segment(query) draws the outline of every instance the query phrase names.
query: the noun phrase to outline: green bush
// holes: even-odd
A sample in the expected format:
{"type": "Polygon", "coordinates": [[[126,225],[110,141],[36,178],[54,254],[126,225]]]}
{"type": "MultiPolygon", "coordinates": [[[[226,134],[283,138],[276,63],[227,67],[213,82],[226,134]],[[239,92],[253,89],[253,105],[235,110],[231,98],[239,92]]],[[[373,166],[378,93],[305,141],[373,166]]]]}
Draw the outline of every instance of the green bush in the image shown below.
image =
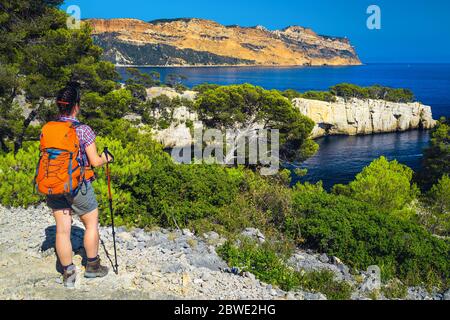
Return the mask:
{"type": "Polygon", "coordinates": [[[335,280],[335,276],[333,272],[326,270],[310,272],[304,274],[301,278],[301,286],[303,289],[325,294],[328,299],[333,300],[350,300],[353,290],[352,286],[348,283],[344,281],[339,281],[335,280]]]}
{"type": "MultiPolygon", "coordinates": [[[[386,212],[406,217],[413,215],[413,211],[406,207],[419,196],[419,191],[416,185],[412,183],[413,172],[410,168],[395,161],[388,161],[384,156],[374,161],[359,174],[357,175],[355,180],[348,185],[350,197],[372,205],[386,212]]],[[[341,194],[344,191],[340,190],[341,194]]]]}
{"type": "Polygon", "coordinates": [[[279,227],[283,223],[285,216],[291,212],[292,203],[291,198],[291,191],[288,186],[290,182],[288,171],[281,171],[278,175],[271,177],[262,177],[256,172],[246,169],[242,167],[226,169],[228,173],[240,181],[239,192],[233,201],[227,205],[220,208],[217,213],[207,218],[193,221],[190,226],[199,234],[213,230],[218,232],[229,238],[241,233],[242,230],[249,227],[256,227],[265,234],[266,238],[272,239],[278,243],[278,252],[290,252],[293,246],[293,241],[287,239],[283,235],[279,227]]]}
{"type": "Polygon", "coordinates": [[[433,188],[429,191],[424,199],[425,206],[427,211],[418,216],[421,222],[431,232],[443,236],[450,236],[450,178],[448,175],[444,175],[433,188]]]}
{"type": "Polygon", "coordinates": [[[81,105],[81,115],[80,119],[86,122],[93,121],[104,123],[108,121],[112,121],[123,118],[130,110],[130,106],[133,100],[132,92],[126,89],[118,89],[110,92],[103,96],[96,92],[86,93],[83,97],[81,105]]]}
{"type": "Polygon", "coordinates": [[[401,103],[405,103],[414,102],[415,100],[414,94],[408,89],[396,89],[382,86],[378,85],[367,87],[361,87],[353,84],[344,83],[333,86],[329,89],[331,93],[336,96],[342,97],[345,99],[355,98],[362,99],[379,99],[394,102],[401,103]]]}
{"type": "Polygon", "coordinates": [[[293,100],[295,98],[301,98],[303,94],[295,90],[291,89],[287,89],[287,90],[280,92],[281,94],[282,95],[290,100],[293,100]]]}
{"type": "Polygon", "coordinates": [[[280,92],[285,97],[292,101],[295,98],[300,98],[323,101],[330,102],[336,102],[336,95],[347,100],[352,98],[365,99],[373,99],[382,100],[400,103],[405,103],[414,102],[415,100],[414,94],[408,89],[396,89],[377,85],[366,87],[361,87],[353,84],[344,83],[333,86],[328,91],[308,91],[303,93],[290,89],[280,92]]]}
{"type": "Polygon", "coordinates": [[[209,90],[214,90],[221,86],[217,84],[204,83],[193,87],[192,90],[200,93],[201,94],[209,90]]]}
{"type": "Polygon", "coordinates": [[[333,93],[324,91],[308,91],[301,95],[301,98],[313,100],[316,100],[328,102],[336,102],[336,97],[333,93]]]}
{"type": "Polygon", "coordinates": [[[285,264],[285,257],[281,257],[267,244],[259,246],[250,240],[242,239],[240,246],[234,245],[228,242],[217,250],[222,257],[230,266],[239,268],[243,271],[251,272],[261,281],[272,284],[279,287],[284,290],[288,291],[301,288],[305,290],[324,293],[330,300],[342,300],[349,299],[351,295],[352,289],[350,285],[344,282],[336,281],[332,272],[323,271],[319,272],[297,272],[285,264]]]}
{"type": "Polygon", "coordinates": [[[450,175],[450,122],[445,118],[441,118],[436,127],[432,130],[430,146],[425,151],[422,169],[418,174],[416,179],[424,191],[430,190],[432,186],[436,184],[443,175],[450,175]]]}
{"type": "Polygon", "coordinates": [[[384,287],[383,285],[382,291],[385,297],[389,299],[405,299],[408,293],[408,289],[402,282],[397,279],[391,279],[384,287]]]}
{"type": "Polygon", "coordinates": [[[366,270],[369,265],[378,265],[382,270],[382,274],[385,279],[397,277],[409,284],[414,285],[424,283],[430,283],[445,285],[450,278],[450,247],[448,242],[437,238],[413,221],[401,219],[383,212],[365,203],[342,196],[331,195],[324,192],[309,192],[295,191],[293,198],[294,213],[285,223],[285,231],[301,245],[341,258],[346,264],[359,270],[366,270]]]}
{"type": "Polygon", "coordinates": [[[140,202],[145,206],[144,212],[148,215],[156,217],[159,224],[165,226],[175,226],[177,221],[179,226],[183,226],[188,225],[189,221],[213,216],[217,214],[221,207],[232,202],[238,193],[238,189],[237,185],[240,181],[235,181],[227,172],[225,168],[214,166],[189,165],[183,166],[164,161],[160,163],[155,163],[152,161],[154,168],[140,176],[138,183],[133,188],[133,194],[136,200],[143,199],[145,200],[140,202]]]}
{"type": "MultiPolygon", "coordinates": [[[[125,224],[143,227],[155,224],[163,226],[186,226],[190,221],[215,215],[224,206],[232,202],[238,193],[240,180],[232,175],[227,168],[213,165],[181,165],[175,164],[170,156],[162,150],[162,146],[152,140],[150,136],[144,135],[138,135],[135,141],[124,144],[122,142],[106,139],[99,139],[99,147],[107,144],[111,151],[116,157],[117,161],[111,168],[113,186],[117,199],[117,205],[116,212],[125,224]]],[[[99,175],[98,187],[101,192],[100,204],[105,211],[107,207],[106,191],[103,170],[101,169],[99,175]]],[[[103,222],[108,223],[107,216],[103,222]]]]}
{"type": "Polygon", "coordinates": [[[0,179],[1,183],[0,188],[0,203],[5,206],[20,207],[26,207],[37,204],[42,201],[42,197],[39,196],[35,190],[35,186],[33,182],[39,157],[39,148],[37,143],[26,143],[22,149],[21,148],[15,157],[13,153],[11,153],[0,155],[0,179]]]}
{"type": "Polygon", "coordinates": [[[363,88],[353,84],[343,83],[344,84],[339,84],[334,86],[330,88],[330,92],[337,96],[341,97],[345,99],[355,98],[360,99],[367,99],[369,98],[369,94],[367,90],[363,88]]]}

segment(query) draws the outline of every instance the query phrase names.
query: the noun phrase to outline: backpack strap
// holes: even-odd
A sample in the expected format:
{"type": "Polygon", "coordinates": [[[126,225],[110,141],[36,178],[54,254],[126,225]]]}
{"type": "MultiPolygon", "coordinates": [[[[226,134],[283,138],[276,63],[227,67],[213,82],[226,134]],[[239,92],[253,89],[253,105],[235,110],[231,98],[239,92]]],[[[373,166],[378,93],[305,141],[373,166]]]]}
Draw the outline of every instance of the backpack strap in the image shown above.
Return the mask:
{"type": "Polygon", "coordinates": [[[72,123],[75,129],[76,128],[77,128],[85,124],[81,122],[77,122],[73,121],[72,123]]]}
{"type": "Polygon", "coordinates": [[[77,121],[63,121],[66,122],[70,122],[72,124],[72,128],[76,129],[81,126],[85,124],[82,123],[77,121]]]}
{"type": "Polygon", "coordinates": [[[55,122],[58,122],[66,123],[68,122],[72,123],[73,127],[76,128],[86,124],[83,123],[78,121],[62,120],[60,119],[55,122]]]}

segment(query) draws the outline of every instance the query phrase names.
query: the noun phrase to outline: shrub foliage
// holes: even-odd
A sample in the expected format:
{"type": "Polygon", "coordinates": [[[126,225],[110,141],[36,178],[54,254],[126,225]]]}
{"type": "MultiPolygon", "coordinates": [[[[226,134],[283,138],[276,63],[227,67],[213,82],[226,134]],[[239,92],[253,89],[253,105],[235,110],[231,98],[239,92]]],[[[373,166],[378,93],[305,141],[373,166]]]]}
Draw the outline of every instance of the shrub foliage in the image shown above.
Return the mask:
{"type": "Polygon", "coordinates": [[[322,192],[295,192],[294,197],[294,215],[286,220],[285,231],[303,245],[342,259],[351,266],[363,270],[372,265],[380,266],[383,276],[388,279],[396,276],[410,284],[418,284],[431,281],[437,284],[445,284],[450,278],[450,247],[448,241],[441,240],[435,237],[424,228],[413,221],[398,218],[368,204],[343,196],[338,196],[322,192]]]}
{"type": "MultiPolygon", "coordinates": [[[[147,134],[136,134],[133,139],[125,136],[120,140],[98,138],[99,149],[107,145],[116,157],[116,162],[112,167],[112,184],[116,216],[118,225],[145,227],[157,225],[167,227],[180,227],[191,226],[204,231],[206,227],[227,233],[231,237],[240,233],[244,227],[258,227],[267,235],[269,242],[278,243],[277,250],[252,249],[248,252],[227,248],[229,262],[243,261],[252,265],[251,270],[259,270],[261,278],[287,288],[299,283],[305,287],[310,280],[288,272],[279,261],[281,252],[289,253],[292,248],[291,243],[341,258],[347,264],[362,271],[374,264],[381,266],[385,280],[396,277],[408,284],[419,284],[423,283],[444,286],[450,277],[450,249],[448,241],[435,237],[413,219],[405,219],[389,211],[397,206],[385,206],[375,197],[361,201],[358,194],[345,196],[326,193],[320,185],[299,185],[289,189],[289,177],[282,172],[277,177],[265,178],[245,168],[228,168],[215,165],[179,165],[174,163],[169,155],[147,134]]],[[[38,143],[25,143],[15,158],[12,153],[0,155],[0,202],[7,206],[27,206],[39,203],[43,200],[35,193],[32,182],[38,157],[38,143]]],[[[108,225],[110,221],[105,173],[102,169],[97,171],[97,179],[94,183],[101,209],[101,222],[108,225]]],[[[433,196],[446,206],[445,189],[448,179],[444,179],[433,191],[433,196]]],[[[411,177],[407,170],[393,171],[406,176],[406,183],[411,177]]],[[[387,180],[399,181],[395,174],[385,176],[387,180]]],[[[318,278],[326,278],[325,274],[318,278]]]]}
{"type": "Polygon", "coordinates": [[[326,271],[306,272],[296,271],[287,265],[283,258],[278,255],[275,251],[266,245],[259,246],[252,242],[247,240],[243,240],[240,245],[234,245],[228,242],[219,249],[219,254],[227,261],[229,265],[237,267],[243,271],[247,271],[253,273],[261,280],[277,286],[287,291],[300,288],[310,291],[324,293],[328,299],[337,300],[346,300],[350,299],[352,291],[352,287],[346,282],[335,280],[332,272],[326,271]]]}
{"type": "Polygon", "coordinates": [[[317,145],[309,138],[315,123],[301,114],[299,110],[293,107],[291,103],[275,90],[270,91],[248,84],[206,88],[202,87],[201,92],[195,103],[195,107],[206,126],[210,128],[226,129],[235,128],[247,128],[255,124],[261,124],[266,129],[278,129],[280,133],[280,156],[286,161],[302,161],[313,155],[318,149],[317,145]]]}

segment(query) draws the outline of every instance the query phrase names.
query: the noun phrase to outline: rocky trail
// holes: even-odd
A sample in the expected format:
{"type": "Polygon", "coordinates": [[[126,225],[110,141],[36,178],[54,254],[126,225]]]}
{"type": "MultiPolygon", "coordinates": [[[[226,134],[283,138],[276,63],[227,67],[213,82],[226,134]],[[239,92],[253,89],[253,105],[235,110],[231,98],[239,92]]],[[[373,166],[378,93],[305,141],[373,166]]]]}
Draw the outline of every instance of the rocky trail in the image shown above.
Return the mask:
{"type": "MultiPolygon", "coordinates": [[[[230,273],[225,262],[216,254],[216,248],[226,240],[213,232],[198,237],[187,230],[181,231],[160,230],[149,232],[139,229],[128,231],[122,228],[117,229],[118,255],[120,268],[118,276],[111,271],[106,278],[91,280],[83,278],[83,226],[75,217],[72,229],[72,242],[75,255],[74,262],[78,268],[79,274],[75,289],[65,289],[62,285],[62,278],[58,271],[57,261],[54,249],[55,227],[51,212],[42,204],[35,208],[25,209],[21,208],[9,209],[0,206],[0,299],[136,299],[199,299],[241,300],[246,299],[264,300],[279,299],[304,300],[316,300],[327,299],[323,294],[298,291],[288,293],[257,280],[252,274],[246,273],[242,276],[230,273]]],[[[349,274],[347,267],[326,256],[299,251],[291,258],[293,267],[308,271],[326,268],[334,272],[337,278],[354,283],[354,277],[349,274]]],[[[100,231],[104,245],[100,248],[100,255],[105,264],[109,265],[108,255],[112,259],[113,247],[111,229],[102,227],[100,231]]],[[[431,297],[421,289],[410,289],[409,299],[442,299],[442,296],[431,297]]],[[[248,229],[247,233],[263,242],[264,236],[253,229],[248,229]]],[[[358,299],[364,298],[360,291],[356,291],[353,298],[358,299]]]]}
{"type": "MultiPolygon", "coordinates": [[[[284,296],[284,292],[278,291],[262,285],[253,277],[241,277],[220,271],[227,265],[215,254],[215,245],[223,241],[215,234],[209,239],[198,240],[193,234],[164,230],[147,233],[138,229],[128,233],[122,228],[117,229],[118,255],[120,268],[119,276],[110,271],[105,279],[86,280],[79,275],[75,290],[65,289],[62,285],[62,277],[57,271],[56,257],[54,249],[55,231],[54,221],[50,211],[44,205],[36,208],[24,209],[8,209],[0,207],[0,299],[225,299],[271,299],[284,296]]],[[[84,233],[81,222],[75,217],[72,229],[72,243],[75,256],[74,262],[82,275],[83,237],[84,233]]],[[[109,264],[106,250],[112,259],[113,246],[111,228],[101,228],[101,237],[104,243],[100,250],[101,257],[105,264],[109,264]]]]}

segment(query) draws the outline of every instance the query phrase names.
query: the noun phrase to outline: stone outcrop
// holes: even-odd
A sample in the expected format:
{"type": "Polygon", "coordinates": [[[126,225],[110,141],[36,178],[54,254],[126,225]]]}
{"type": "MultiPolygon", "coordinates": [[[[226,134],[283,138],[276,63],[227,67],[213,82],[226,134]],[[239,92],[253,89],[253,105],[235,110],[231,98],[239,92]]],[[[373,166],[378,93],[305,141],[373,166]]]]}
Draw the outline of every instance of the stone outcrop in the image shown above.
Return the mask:
{"type": "MultiPolygon", "coordinates": [[[[187,107],[182,106],[173,110],[171,122],[169,127],[163,130],[154,130],[153,134],[156,140],[162,144],[166,148],[172,149],[171,148],[191,145],[193,142],[191,128],[190,129],[186,123],[198,121],[198,116],[196,112],[191,112],[187,107]]],[[[152,99],[164,95],[172,99],[176,98],[185,99],[191,101],[195,100],[197,92],[187,90],[181,93],[177,92],[175,89],[167,87],[154,87],[147,89],[147,93],[148,99],[152,99]]],[[[156,119],[161,116],[161,110],[158,110],[155,115],[156,119]]]]}
{"type": "Polygon", "coordinates": [[[312,30],[298,26],[293,26],[280,30],[272,31],[260,26],[254,27],[225,26],[213,21],[193,18],[187,19],[158,20],[149,22],[133,19],[92,19],[86,20],[93,28],[94,41],[104,49],[104,57],[115,64],[124,65],[192,66],[239,65],[288,66],[311,65],[359,65],[361,62],[349,40],[345,38],[324,36],[319,35],[312,30]]]}
{"type": "Polygon", "coordinates": [[[172,122],[168,128],[163,130],[159,130],[154,132],[155,138],[158,141],[166,148],[182,147],[192,145],[193,141],[191,129],[188,127],[187,122],[189,121],[193,122],[198,120],[198,114],[191,112],[185,106],[174,109],[173,118],[172,122]]]}
{"type": "MultiPolygon", "coordinates": [[[[431,107],[417,102],[413,103],[397,103],[380,100],[366,100],[354,99],[346,100],[337,96],[337,102],[328,102],[306,99],[293,99],[293,105],[299,109],[302,114],[313,120],[316,124],[312,133],[313,139],[329,135],[366,135],[380,133],[399,132],[417,129],[432,129],[437,122],[433,119],[431,107]]],[[[185,107],[181,107],[174,110],[172,122],[169,128],[162,130],[155,131],[155,138],[167,148],[179,147],[192,144],[192,130],[187,126],[187,122],[193,122],[198,120],[198,115],[185,107]]],[[[196,93],[192,91],[178,93],[173,89],[164,87],[149,88],[147,93],[150,98],[166,95],[172,98],[184,98],[191,101],[195,101],[196,93]]]]}
{"type": "Polygon", "coordinates": [[[192,101],[194,101],[197,95],[197,92],[193,91],[187,90],[181,93],[177,92],[175,89],[168,87],[151,87],[146,90],[148,99],[150,99],[164,95],[172,99],[177,98],[184,99],[192,101]]]}
{"type": "Polygon", "coordinates": [[[316,138],[328,135],[364,135],[377,133],[394,132],[398,132],[416,129],[430,129],[434,127],[436,122],[433,120],[431,108],[420,103],[395,103],[382,100],[364,100],[354,99],[346,100],[338,97],[336,102],[326,102],[314,100],[300,99],[294,99],[293,104],[299,109],[301,113],[312,119],[316,124],[313,133],[313,137],[316,138]]]}

